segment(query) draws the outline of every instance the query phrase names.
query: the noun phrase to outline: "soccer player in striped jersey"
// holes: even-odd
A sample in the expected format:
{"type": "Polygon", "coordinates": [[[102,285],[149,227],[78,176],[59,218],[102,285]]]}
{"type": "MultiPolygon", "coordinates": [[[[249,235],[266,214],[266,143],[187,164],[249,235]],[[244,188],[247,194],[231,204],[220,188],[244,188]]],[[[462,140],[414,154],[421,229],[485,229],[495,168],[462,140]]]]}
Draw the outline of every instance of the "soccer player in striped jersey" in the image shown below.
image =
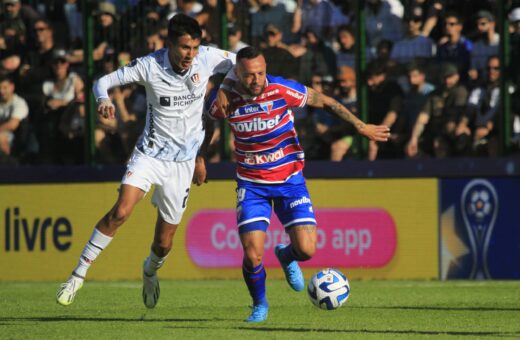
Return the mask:
{"type": "Polygon", "coordinates": [[[253,301],[253,309],[246,322],[260,322],[267,319],[268,307],[265,291],[266,273],[262,263],[267,230],[273,205],[276,214],[290,237],[291,242],[288,246],[280,244],[275,247],[275,253],[285,273],[288,284],[296,292],[304,289],[304,279],[297,261],[307,261],[314,255],[316,248],[316,221],[311,200],[302,173],[304,165],[304,153],[294,128],[290,107],[301,107],[307,105],[328,110],[354,125],[359,133],[371,140],[383,142],[388,140],[391,131],[388,127],[365,124],[334,99],[295,82],[266,74],[266,64],[263,54],[253,47],[247,47],[238,51],[235,72],[235,82],[232,86],[224,85],[228,89],[229,112],[224,112],[211,96],[208,102],[207,113],[212,119],[227,118],[235,140],[235,153],[237,164],[237,222],[244,253],[242,273],[253,301]]]}
{"type": "Polygon", "coordinates": [[[81,288],[88,269],[103,249],[107,247],[118,229],[129,217],[135,206],[155,184],[155,191],[151,200],[158,212],[150,255],[145,259],[143,267],[143,302],[147,308],[154,308],[159,298],[159,284],[156,272],[163,264],[172,246],[172,240],[185,210],[191,183],[201,184],[205,181],[206,173],[204,159],[197,156],[205,134],[202,122],[204,100],[208,79],[216,73],[227,73],[234,65],[235,55],[215,48],[200,46],[202,32],[196,20],[183,14],[177,14],[169,21],[168,34],[168,47],[134,60],[128,65],[99,79],[93,88],[98,104],[98,113],[108,118],[114,118],[115,108],[106,92],[112,87],[137,82],[145,87],[148,106],[145,129],[137,142],[122,180],[118,199],[114,206],[97,224],[80,257],[79,262],[69,279],[62,285],[57,294],[57,302],[66,306],[72,303],[77,292],[81,288]]]}

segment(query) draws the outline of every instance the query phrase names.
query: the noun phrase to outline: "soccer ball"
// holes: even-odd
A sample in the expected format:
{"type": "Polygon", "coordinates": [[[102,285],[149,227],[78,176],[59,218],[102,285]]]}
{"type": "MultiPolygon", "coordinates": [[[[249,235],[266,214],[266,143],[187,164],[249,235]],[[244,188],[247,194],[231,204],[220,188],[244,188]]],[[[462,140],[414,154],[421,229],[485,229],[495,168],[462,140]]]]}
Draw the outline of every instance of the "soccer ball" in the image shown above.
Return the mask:
{"type": "Polygon", "coordinates": [[[347,301],[350,292],[350,288],[348,280],[344,274],[337,270],[332,268],[328,268],[320,271],[313,275],[311,279],[309,280],[307,290],[309,298],[314,305],[322,309],[331,310],[337,309],[347,301]]]}

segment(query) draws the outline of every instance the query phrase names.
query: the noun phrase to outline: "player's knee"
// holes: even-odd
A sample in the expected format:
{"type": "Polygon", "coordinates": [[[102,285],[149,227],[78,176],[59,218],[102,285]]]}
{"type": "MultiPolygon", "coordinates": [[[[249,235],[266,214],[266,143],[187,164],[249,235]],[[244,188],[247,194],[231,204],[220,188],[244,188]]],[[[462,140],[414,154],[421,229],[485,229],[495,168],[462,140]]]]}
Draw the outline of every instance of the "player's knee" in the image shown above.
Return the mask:
{"type": "Polygon", "coordinates": [[[159,257],[164,257],[169,254],[170,251],[172,247],[172,242],[171,240],[167,241],[167,240],[162,241],[162,240],[158,242],[154,242],[152,246],[153,252],[159,257]]]}
{"type": "Polygon", "coordinates": [[[125,222],[130,216],[132,210],[124,205],[118,205],[113,210],[109,217],[111,222],[117,226],[119,226],[125,222]]]}
{"type": "Polygon", "coordinates": [[[264,255],[263,251],[260,251],[256,249],[250,248],[245,250],[245,256],[247,264],[252,266],[255,267],[262,263],[264,255]]]}

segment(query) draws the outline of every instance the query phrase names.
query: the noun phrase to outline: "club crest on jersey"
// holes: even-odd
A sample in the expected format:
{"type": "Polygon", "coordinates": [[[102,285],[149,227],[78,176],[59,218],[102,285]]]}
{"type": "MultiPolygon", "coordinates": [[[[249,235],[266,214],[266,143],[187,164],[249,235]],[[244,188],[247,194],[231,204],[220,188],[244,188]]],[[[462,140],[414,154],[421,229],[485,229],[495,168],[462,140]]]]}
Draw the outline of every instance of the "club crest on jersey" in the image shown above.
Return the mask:
{"type": "Polygon", "coordinates": [[[200,77],[199,73],[194,73],[196,74],[193,74],[190,78],[193,84],[197,84],[200,83],[200,77]]]}
{"type": "Polygon", "coordinates": [[[259,104],[263,111],[269,113],[270,113],[271,110],[273,106],[273,101],[268,101],[270,102],[264,102],[259,104]]]}

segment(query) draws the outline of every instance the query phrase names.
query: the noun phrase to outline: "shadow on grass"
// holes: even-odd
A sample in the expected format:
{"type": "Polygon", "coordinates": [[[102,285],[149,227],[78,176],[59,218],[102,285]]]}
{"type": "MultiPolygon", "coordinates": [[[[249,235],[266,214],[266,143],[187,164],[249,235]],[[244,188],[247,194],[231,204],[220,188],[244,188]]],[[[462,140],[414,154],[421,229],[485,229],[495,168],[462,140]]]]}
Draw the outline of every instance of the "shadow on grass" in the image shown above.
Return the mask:
{"type": "Polygon", "coordinates": [[[51,317],[0,317],[0,325],[7,321],[17,321],[21,322],[25,321],[48,322],[74,322],[81,321],[104,322],[166,322],[200,322],[223,321],[229,321],[229,319],[210,318],[206,319],[186,318],[183,319],[179,318],[159,318],[143,317],[127,318],[93,317],[67,316],[55,316],[51,317]]]}
{"type": "MultiPolygon", "coordinates": [[[[217,327],[220,329],[234,329],[244,331],[244,330],[264,332],[287,332],[306,333],[310,332],[321,333],[346,334],[374,334],[397,335],[436,335],[465,336],[469,336],[473,337],[478,336],[491,336],[489,337],[510,336],[517,337],[520,333],[520,331],[508,332],[502,332],[492,331],[488,332],[482,331],[468,332],[460,331],[436,331],[414,330],[381,330],[359,329],[347,329],[343,330],[339,329],[324,329],[297,327],[299,328],[284,328],[262,327],[251,327],[243,326],[241,327],[217,327]]],[[[213,326],[209,327],[199,326],[188,327],[182,326],[177,327],[173,326],[168,326],[165,328],[184,329],[213,329],[218,328],[213,326]]]]}
{"type": "Polygon", "coordinates": [[[347,308],[370,309],[390,309],[413,310],[429,310],[433,311],[437,310],[442,311],[473,311],[494,312],[498,312],[502,311],[507,312],[520,312],[520,307],[510,308],[481,307],[454,307],[432,306],[350,306],[347,308]]]}

